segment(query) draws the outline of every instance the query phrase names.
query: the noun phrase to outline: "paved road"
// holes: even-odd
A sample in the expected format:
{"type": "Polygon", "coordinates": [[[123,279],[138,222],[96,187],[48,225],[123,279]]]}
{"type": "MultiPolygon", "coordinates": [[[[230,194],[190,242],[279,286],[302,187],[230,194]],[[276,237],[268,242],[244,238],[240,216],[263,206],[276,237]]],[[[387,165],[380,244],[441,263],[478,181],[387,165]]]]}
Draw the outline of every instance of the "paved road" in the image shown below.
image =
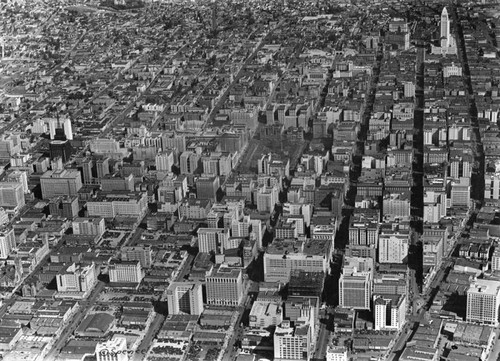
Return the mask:
{"type": "Polygon", "coordinates": [[[320,328],[318,336],[315,347],[313,359],[316,360],[325,360],[326,356],[327,347],[329,342],[330,331],[326,327],[327,325],[323,323],[319,323],[319,328],[320,328]]]}
{"type": "Polygon", "coordinates": [[[165,316],[160,314],[156,314],[154,319],[147,330],[146,334],[140,344],[133,356],[131,361],[140,361],[144,359],[147,352],[152,343],[153,339],[161,328],[165,320],[165,316]]]}
{"type": "Polygon", "coordinates": [[[222,361],[233,361],[237,356],[237,350],[234,346],[235,342],[242,339],[244,331],[244,327],[241,327],[242,318],[246,310],[251,310],[253,302],[249,293],[255,291],[258,283],[253,281],[249,280],[247,291],[247,293],[243,302],[242,306],[238,307],[239,314],[235,326],[234,331],[231,336],[227,344],[227,347],[222,358],[222,361]]]}
{"type": "Polygon", "coordinates": [[[95,303],[98,297],[104,289],[105,285],[102,281],[96,281],[98,282],[89,297],[85,300],[80,302],[80,309],[76,313],[71,319],[68,325],[64,329],[59,337],[49,352],[46,357],[47,360],[53,360],[60,350],[66,344],[67,340],[73,333],[86,315],[90,309],[95,303]]]}

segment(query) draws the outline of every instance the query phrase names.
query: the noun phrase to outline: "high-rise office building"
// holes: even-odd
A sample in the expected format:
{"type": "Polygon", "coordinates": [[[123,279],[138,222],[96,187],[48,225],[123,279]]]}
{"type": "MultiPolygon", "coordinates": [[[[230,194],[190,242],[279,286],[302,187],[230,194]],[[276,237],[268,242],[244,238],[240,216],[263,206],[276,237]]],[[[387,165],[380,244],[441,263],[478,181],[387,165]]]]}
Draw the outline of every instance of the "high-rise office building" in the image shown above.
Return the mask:
{"type": "Polygon", "coordinates": [[[314,334],[314,328],[312,327],[312,323],[306,321],[300,322],[293,322],[286,320],[277,326],[273,337],[274,351],[274,361],[286,361],[295,360],[306,361],[310,360],[312,353],[311,347],[312,345],[312,338],[314,334]]]}
{"type": "Polygon", "coordinates": [[[56,276],[57,288],[58,292],[88,292],[93,288],[97,281],[97,277],[95,263],[85,266],[73,263],[62,269],[56,276]]]}
{"type": "Polygon", "coordinates": [[[64,119],[63,124],[64,133],[66,137],[67,140],[73,140],[73,134],[71,121],[69,118],[65,118],[67,119],[64,119]]]}
{"type": "Polygon", "coordinates": [[[120,144],[117,140],[113,139],[105,138],[93,138],[90,143],[90,148],[91,152],[98,154],[103,154],[118,153],[120,148],[120,144]]]}
{"type": "Polygon", "coordinates": [[[79,217],[72,220],[73,233],[79,235],[96,235],[99,237],[103,235],[105,231],[105,222],[104,218],[100,217],[79,217]]]}
{"type": "Polygon", "coordinates": [[[232,237],[248,237],[250,233],[250,227],[251,223],[250,216],[245,216],[240,220],[233,220],[231,224],[231,233],[232,237]]]}
{"type": "Polygon", "coordinates": [[[372,289],[374,295],[406,295],[407,291],[407,273],[375,273],[373,280],[373,285],[372,289]]]}
{"type": "Polygon", "coordinates": [[[409,231],[384,231],[379,237],[379,263],[403,263],[406,259],[408,255],[409,243],[409,231]]]}
{"type": "Polygon", "coordinates": [[[208,253],[212,252],[219,253],[223,253],[223,251],[229,238],[229,229],[221,228],[199,228],[197,232],[198,236],[198,246],[200,252],[208,253]]]}
{"type": "Polygon", "coordinates": [[[383,217],[385,221],[391,221],[396,220],[405,221],[409,221],[410,217],[410,212],[411,206],[410,204],[411,196],[410,192],[402,192],[400,193],[386,193],[383,198],[383,217]]]}
{"type": "Polygon", "coordinates": [[[17,154],[21,152],[21,141],[19,135],[9,134],[3,134],[0,138],[0,159],[9,160],[12,156],[17,154]]]}
{"type": "Polygon", "coordinates": [[[279,200],[279,190],[277,185],[270,187],[263,185],[257,191],[256,200],[258,212],[272,212],[276,204],[279,200]]]}
{"type": "Polygon", "coordinates": [[[54,140],[49,143],[49,147],[50,159],[52,160],[59,157],[62,159],[63,163],[65,163],[70,159],[73,149],[69,141],[70,140],[54,140]]]}
{"type": "Polygon", "coordinates": [[[83,183],[86,184],[91,184],[93,183],[94,175],[93,173],[94,161],[92,158],[87,158],[81,161],[81,167],[83,179],[83,183]]]}
{"type": "Polygon", "coordinates": [[[101,190],[104,192],[128,191],[133,192],[135,189],[135,178],[133,174],[129,174],[128,176],[123,176],[118,173],[112,174],[114,175],[108,174],[103,176],[98,179],[101,185],[101,190]]]}
{"type": "Polygon", "coordinates": [[[109,265],[109,272],[110,282],[121,283],[140,283],[143,277],[143,274],[140,262],[138,261],[123,261],[121,262],[117,262],[109,265]]]}
{"type": "Polygon", "coordinates": [[[361,309],[370,310],[371,284],[370,274],[365,272],[354,272],[347,274],[342,274],[339,280],[339,305],[346,308],[361,309]]]}
{"type": "Polygon", "coordinates": [[[280,302],[264,301],[260,301],[258,300],[253,303],[252,308],[249,315],[249,324],[251,328],[255,328],[266,329],[270,327],[276,326],[282,323],[283,319],[283,310],[282,306],[280,302]]]}
{"type": "Polygon", "coordinates": [[[243,276],[241,268],[231,268],[221,265],[218,269],[214,270],[211,275],[206,277],[206,281],[207,303],[212,305],[229,306],[238,306],[242,301],[244,294],[243,276]]]}
{"type": "Polygon", "coordinates": [[[379,223],[379,211],[367,209],[357,213],[356,212],[350,217],[349,232],[349,245],[378,245],[379,223]]]}
{"type": "Polygon", "coordinates": [[[29,192],[28,181],[28,176],[26,171],[17,170],[13,170],[11,171],[10,171],[6,174],[5,181],[10,182],[16,183],[20,183],[22,185],[24,194],[29,192]]]}
{"type": "Polygon", "coordinates": [[[178,153],[179,152],[181,153],[185,151],[186,149],[186,136],[181,134],[177,134],[174,132],[169,133],[165,132],[163,132],[161,138],[161,148],[164,149],[176,149],[178,153]]]}
{"type": "Polygon", "coordinates": [[[57,217],[61,217],[71,219],[78,216],[79,210],[79,202],[77,196],[60,196],[51,198],[49,202],[49,206],[50,214],[57,217]]]}
{"type": "Polygon", "coordinates": [[[266,282],[272,282],[289,283],[292,270],[301,270],[307,272],[314,272],[327,273],[329,265],[329,260],[328,256],[331,243],[327,241],[310,241],[306,242],[294,240],[285,240],[275,239],[267,248],[264,257],[264,277],[266,282]]]}
{"type": "Polygon", "coordinates": [[[9,216],[5,209],[2,207],[0,207],[0,228],[9,223],[9,216]]]}
{"type": "Polygon", "coordinates": [[[450,54],[457,54],[457,47],[456,42],[451,33],[450,28],[450,21],[448,12],[446,7],[444,7],[441,14],[440,23],[440,46],[436,47],[437,46],[431,46],[431,52],[434,54],[439,54],[443,55],[450,54]]]}
{"type": "Polygon", "coordinates": [[[174,163],[174,152],[171,150],[167,150],[161,152],[156,155],[155,160],[156,170],[168,172],[170,172],[174,163]]]}
{"type": "Polygon", "coordinates": [[[46,172],[41,176],[40,180],[43,198],[46,199],[62,195],[66,195],[73,196],[78,195],[78,191],[82,188],[82,182],[80,172],[76,169],[65,169],[56,171],[52,170],[46,172]]]}
{"type": "Polygon", "coordinates": [[[203,174],[206,176],[216,176],[220,174],[219,167],[220,158],[220,154],[218,155],[203,156],[201,160],[203,165],[203,174]]]}
{"type": "Polygon", "coordinates": [[[406,309],[406,295],[375,295],[373,304],[374,308],[375,330],[400,330],[405,323],[406,309]]]}
{"type": "Polygon", "coordinates": [[[452,181],[451,186],[451,206],[454,207],[459,206],[468,207],[470,203],[470,193],[471,189],[470,178],[461,177],[458,181],[452,181]]]}
{"type": "Polygon", "coordinates": [[[499,321],[500,291],[500,281],[481,279],[476,279],[470,286],[467,292],[467,299],[466,322],[476,322],[482,324],[497,326],[499,321]]]}
{"type": "Polygon", "coordinates": [[[7,259],[9,256],[12,250],[14,249],[16,245],[15,238],[14,229],[10,228],[11,229],[3,229],[0,233],[0,259],[7,259]]]}
{"type": "Polygon", "coordinates": [[[201,177],[196,180],[196,188],[197,198],[202,199],[209,199],[213,201],[217,201],[217,192],[220,186],[219,179],[217,175],[212,177],[201,177]]]}
{"type": "Polygon", "coordinates": [[[96,161],[96,167],[97,177],[100,179],[104,177],[110,173],[109,166],[109,162],[110,158],[108,157],[103,157],[105,158],[101,158],[96,161]]]}
{"type": "Polygon", "coordinates": [[[136,218],[143,216],[147,210],[147,193],[143,193],[137,192],[138,193],[122,194],[101,194],[87,202],[88,217],[96,217],[113,218],[116,216],[122,216],[136,218]]]}
{"type": "Polygon", "coordinates": [[[198,169],[201,157],[200,155],[190,151],[184,151],[180,156],[180,170],[181,174],[194,174],[194,172],[198,169]]]}
{"type": "Polygon", "coordinates": [[[443,191],[429,190],[424,192],[424,206],[423,219],[424,223],[436,223],[440,221],[446,214],[446,193],[443,191]]]}
{"type": "Polygon", "coordinates": [[[121,248],[121,256],[123,261],[139,261],[142,267],[147,268],[151,267],[152,263],[152,249],[150,245],[145,245],[141,246],[127,246],[121,248]]]}
{"type": "Polygon", "coordinates": [[[468,154],[462,154],[460,155],[450,156],[449,163],[449,176],[453,179],[458,179],[461,177],[471,178],[472,167],[474,160],[472,155],[468,154]]]}
{"type": "Polygon", "coordinates": [[[446,7],[444,7],[441,14],[440,29],[441,48],[448,48],[450,45],[450,40],[451,36],[450,29],[450,23],[448,13],[446,7]]]}
{"type": "Polygon", "coordinates": [[[500,271],[500,250],[499,248],[495,248],[495,249],[492,256],[491,265],[491,269],[494,271],[500,271]]]}
{"type": "Polygon", "coordinates": [[[202,289],[202,284],[197,282],[173,282],[167,287],[167,292],[168,314],[180,314],[182,313],[194,315],[200,315],[204,311],[202,289]]]}
{"type": "Polygon", "coordinates": [[[364,309],[369,310],[370,308],[372,290],[373,268],[373,260],[368,258],[356,258],[344,257],[344,263],[343,272],[340,277],[339,282],[339,304],[341,307],[357,309],[364,309]]]}
{"type": "Polygon", "coordinates": [[[500,199],[500,173],[486,173],[485,176],[485,186],[484,197],[486,200],[493,199],[497,200],[500,199]]]}
{"type": "Polygon", "coordinates": [[[0,182],[0,207],[12,208],[16,210],[22,208],[25,204],[25,198],[22,184],[18,182],[0,182]]]}

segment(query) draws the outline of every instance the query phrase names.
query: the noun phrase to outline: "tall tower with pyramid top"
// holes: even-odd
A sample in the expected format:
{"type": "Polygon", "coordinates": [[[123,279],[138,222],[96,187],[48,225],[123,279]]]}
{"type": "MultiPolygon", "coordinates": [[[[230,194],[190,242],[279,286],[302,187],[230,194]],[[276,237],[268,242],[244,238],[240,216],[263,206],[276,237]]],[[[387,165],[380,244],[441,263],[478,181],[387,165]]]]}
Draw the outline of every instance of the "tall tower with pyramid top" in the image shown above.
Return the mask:
{"type": "Polygon", "coordinates": [[[450,45],[450,25],[448,13],[446,7],[444,7],[441,14],[440,30],[441,48],[448,48],[450,45]]]}
{"type": "Polygon", "coordinates": [[[446,7],[444,7],[441,14],[440,23],[440,46],[431,45],[431,52],[434,54],[439,54],[443,56],[457,54],[457,49],[456,42],[450,31],[451,26],[448,11],[446,7]]]}

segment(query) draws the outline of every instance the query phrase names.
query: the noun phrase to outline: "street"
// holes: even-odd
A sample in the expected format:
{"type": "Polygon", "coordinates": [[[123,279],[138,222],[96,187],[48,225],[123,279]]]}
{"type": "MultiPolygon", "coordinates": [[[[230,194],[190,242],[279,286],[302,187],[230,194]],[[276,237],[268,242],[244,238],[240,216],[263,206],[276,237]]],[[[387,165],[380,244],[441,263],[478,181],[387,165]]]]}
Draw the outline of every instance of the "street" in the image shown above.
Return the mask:
{"type": "Polygon", "coordinates": [[[151,323],[147,330],[146,334],[134,354],[131,361],[139,361],[143,360],[145,356],[144,356],[147,352],[159,330],[160,330],[165,320],[165,316],[157,313],[156,312],[154,320],[151,323]]]}
{"type": "Polygon", "coordinates": [[[68,339],[73,333],[84,318],[88,313],[92,306],[95,305],[95,301],[104,289],[105,285],[102,281],[97,281],[97,283],[90,295],[86,300],[80,302],[80,309],[76,313],[70,320],[69,324],[65,327],[61,334],[45,358],[50,360],[54,359],[66,343],[68,339]]]}
{"type": "Polygon", "coordinates": [[[330,332],[327,328],[327,324],[320,322],[318,326],[319,328],[318,339],[317,337],[314,353],[313,360],[325,360],[326,356],[326,353],[329,341],[330,336],[330,332]]]}

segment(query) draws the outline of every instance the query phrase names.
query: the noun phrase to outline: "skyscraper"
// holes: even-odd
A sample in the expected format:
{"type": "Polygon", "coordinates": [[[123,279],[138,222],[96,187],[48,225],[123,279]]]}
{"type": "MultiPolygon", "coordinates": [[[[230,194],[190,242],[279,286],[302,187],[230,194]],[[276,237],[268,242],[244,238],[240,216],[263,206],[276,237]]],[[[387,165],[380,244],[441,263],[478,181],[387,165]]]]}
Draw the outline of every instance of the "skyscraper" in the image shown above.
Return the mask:
{"type": "Polygon", "coordinates": [[[201,156],[195,153],[188,151],[184,151],[180,156],[180,170],[181,174],[193,174],[196,170],[198,167],[200,162],[201,156]]]}
{"type": "Polygon", "coordinates": [[[156,169],[160,171],[165,171],[170,172],[173,164],[174,164],[174,154],[172,150],[168,150],[166,151],[160,152],[156,155],[155,160],[156,169]]]}
{"type": "Polygon", "coordinates": [[[197,179],[196,184],[196,188],[197,198],[204,199],[210,199],[213,201],[217,201],[217,192],[220,186],[219,177],[215,176],[216,177],[201,177],[197,179]]]}
{"type": "Polygon", "coordinates": [[[52,160],[56,158],[61,156],[63,163],[67,162],[70,158],[73,151],[73,149],[69,141],[67,140],[54,140],[49,143],[49,149],[51,161],[52,160]]]}
{"type": "Polygon", "coordinates": [[[64,268],[56,275],[57,289],[60,292],[88,292],[93,288],[97,280],[95,265],[94,262],[86,266],[74,263],[72,263],[64,268]]]}
{"type": "Polygon", "coordinates": [[[197,282],[173,282],[168,287],[167,292],[168,314],[177,314],[184,313],[194,315],[200,315],[204,311],[202,291],[202,284],[197,282]]]}
{"type": "Polygon", "coordinates": [[[140,283],[144,275],[142,271],[140,261],[123,261],[119,263],[114,263],[109,265],[109,272],[110,282],[123,283],[140,283]]]}
{"type": "Polygon", "coordinates": [[[448,13],[446,7],[444,7],[441,14],[440,29],[441,47],[444,48],[448,48],[450,45],[450,25],[448,13]]]}
{"type": "Polygon", "coordinates": [[[100,237],[104,234],[105,230],[105,222],[104,218],[100,217],[93,218],[87,217],[83,217],[79,218],[76,218],[72,221],[73,233],[79,235],[96,235],[100,237]]]}
{"type": "Polygon", "coordinates": [[[7,259],[10,254],[12,250],[16,245],[15,238],[14,229],[10,228],[12,229],[4,229],[4,230],[0,232],[0,259],[7,259]]]}
{"type": "Polygon", "coordinates": [[[345,256],[343,270],[339,280],[339,305],[346,308],[370,310],[370,306],[372,290],[373,268],[374,270],[373,259],[368,258],[346,257],[345,256]]]}
{"type": "Polygon", "coordinates": [[[449,54],[457,54],[457,46],[455,40],[452,35],[450,31],[450,21],[447,9],[444,7],[441,14],[440,23],[440,46],[431,46],[431,52],[434,54],[446,55],[449,54]]]}
{"type": "Polygon", "coordinates": [[[406,308],[406,295],[378,295],[374,297],[374,308],[375,330],[399,330],[405,322],[406,308]]]}
{"type": "Polygon", "coordinates": [[[497,326],[499,317],[500,295],[500,282],[494,280],[476,279],[470,286],[467,292],[467,299],[466,322],[475,322],[497,326]]]}
{"type": "Polygon", "coordinates": [[[206,281],[207,303],[212,305],[229,306],[238,306],[242,300],[244,295],[244,291],[242,271],[240,268],[230,268],[226,266],[222,266],[213,272],[210,276],[206,277],[206,281]]]}
{"type": "Polygon", "coordinates": [[[151,267],[152,263],[152,249],[150,245],[145,245],[141,246],[129,246],[121,248],[121,253],[122,261],[139,261],[142,267],[147,268],[151,267]]]}
{"type": "Polygon", "coordinates": [[[381,234],[379,238],[379,263],[402,263],[406,258],[408,254],[409,240],[409,233],[406,231],[398,232],[390,231],[386,231],[381,234]]]}
{"type": "Polygon", "coordinates": [[[311,355],[312,336],[314,331],[308,322],[293,323],[287,320],[281,323],[281,325],[277,326],[273,337],[274,353],[274,360],[279,361],[298,360],[305,361],[310,359],[311,355]]]}
{"type": "Polygon", "coordinates": [[[222,253],[226,243],[229,238],[229,229],[221,228],[199,228],[197,233],[198,235],[198,244],[200,252],[210,253],[212,250],[216,253],[222,253]]]}
{"type": "Polygon", "coordinates": [[[80,172],[76,169],[62,169],[64,170],[52,171],[47,171],[41,176],[40,180],[42,192],[42,196],[46,199],[61,195],[67,195],[72,196],[77,195],[78,191],[82,188],[82,182],[80,172]]]}
{"type": "Polygon", "coordinates": [[[109,157],[105,157],[101,159],[98,159],[96,163],[97,176],[98,178],[102,178],[109,174],[109,162],[110,158],[109,157]]]}
{"type": "Polygon", "coordinates": [[[3,207],[10,208],[19,209],[25,205],[25,198],[22,184],[18,182],[0,182],[0,206],[3,207]]]}
{"type": "Polygon", "coordinates": [[[94,163],[93,159],[89,158],[87,158],[82,161],[81,166],[82,166],[83,182],[86,184],[91,184],[93,181],[93,169],[94,163]]]}
{"type": "Polygon", "coordinates": [[[342,274],[339,280],[339,305],[346,308],[361,309],[370,309],[371,287],[371,277],[369,273],[365,272],[353,272],[346,274],[342,274]]]}
{"type": "Polygon", "coordinates": [[[66,118],[63,123],[64,134],[65,134],[67,140],[73,140],[73,135],[71,121],[69,118],[66,118]]]}

